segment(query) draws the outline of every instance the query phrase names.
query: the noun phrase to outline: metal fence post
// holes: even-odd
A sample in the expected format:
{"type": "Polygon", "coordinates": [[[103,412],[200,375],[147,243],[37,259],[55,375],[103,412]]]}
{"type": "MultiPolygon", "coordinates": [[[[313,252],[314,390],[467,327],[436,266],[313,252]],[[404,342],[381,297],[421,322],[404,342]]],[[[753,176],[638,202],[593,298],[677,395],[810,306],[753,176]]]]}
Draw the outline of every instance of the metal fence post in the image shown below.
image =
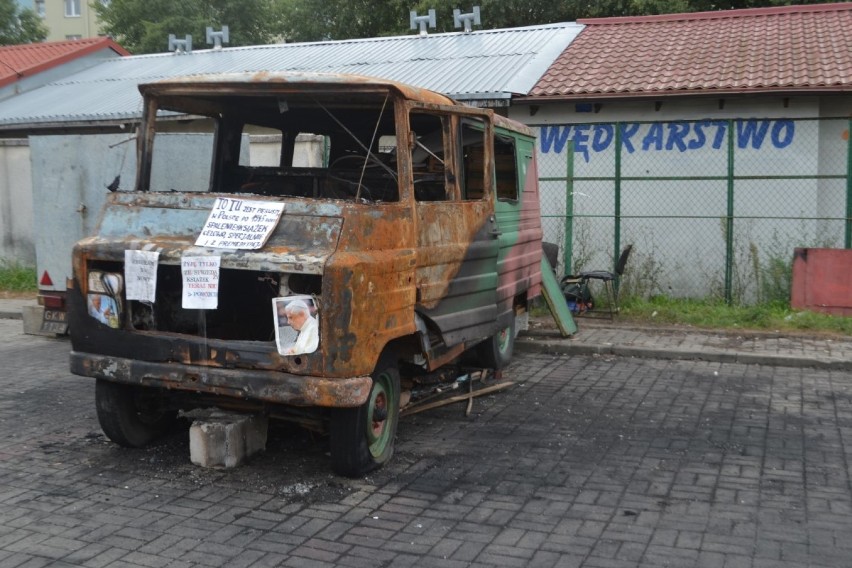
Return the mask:
{"type": "Polygon", "coordinates": [[[727,127],[728,145],[727,201],[726,232],[725,230],[726,244],[725,289],[725,302],[730,305],[733,301],[732,292],[733,277],[734,249],[734,175],[735,168],[734,159],[734,120],[729,118],[727,127]]]}
{"type": "MultiPolygon", "coordinates": [[[[614,174],[615,178],[614,183],[614,236],[613,241],[614,245],[613,262],[613,271],[614,269],[620,254],[621,238],[621,199],[622,189],[621,185],[622,181],[622,153],[621,134],[622,126],[620,122],[616,123],[615,134],[615,170],[614,174]]],[[[620,284],[617,278],[614,283],[616,287],[620,284]]],[[[616,294],[619,289],[616,288],[616,294]]]]}
{"type": "Polygon", "coordinates": [[[564,237],[563,258],[564,270],[564,274],[572,274],[573,241],[574,197],[574,160],[573,141],[568,141],[566,145],[566,182],[564,237]]]}

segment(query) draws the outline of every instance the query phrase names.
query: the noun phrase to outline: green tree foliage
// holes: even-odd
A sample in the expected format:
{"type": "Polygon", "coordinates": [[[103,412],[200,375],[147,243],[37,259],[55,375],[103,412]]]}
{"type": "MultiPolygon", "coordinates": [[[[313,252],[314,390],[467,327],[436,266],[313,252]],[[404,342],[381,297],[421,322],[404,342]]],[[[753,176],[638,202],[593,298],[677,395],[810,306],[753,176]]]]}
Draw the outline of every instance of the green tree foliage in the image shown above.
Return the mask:
{"type": "Polygon", "coordinates": [[[571,21],[583,18],[650,15],[658,14],[818,3],[826,0],[553,0],[467,0],[463,3],[456,0],[414,0],[410,1],[390,0],[275,0],[282,24],[277,33],[288,41],[310,41],[410,34],[409,11],[416,10],[419,15],[427,15],[430,8],[436,11],[437,28],[429,29],[429,33],[455,31],[452,11],[457,8],[464,13],[471,12],[474,5],[480,5],[482,17],[481,30],[571,21]]]}
{"type": "Polygon", "coordinates": [[[274,40],[274,31],[278,28],[271,0],[113,0],[106,5],[96,1],[92,3],[104,31],[132,53],[167,52],[169,33],[182,39],[187,35],[192,35],[194,49],[206,48],[206,27],[212,27],[219,31],[223,25],[229,26],[230,46],[266,44],[274,40]]]}
{"type": "Polygon", "coordinates": [[[279,17],[282,24],[281,35],[288,41],[312,41],[328,39],[346,39],[360,37],[372,37],[403,34],[407,28],[409,2],[401,0],[278,0],[279,17]]]}
{"type": "Polygon", "coordinates": [[[42,20],[34,11],[27,9],[21,10],[15,0],[0,0],[0,45],[12,45],[43,41],[47,37],[48,31],[42,20]]]}
{"type": "MultiPolygon", "coordinates": [[[[229,25],[231,46],[261,44],[277,41],[312,41],[412,34],[408,24],[410,9],[426,16],[430,8],[436,10],[437,27],[429,33],[454,31],[453,10],[457,8],[469,13],[474,5],[481,6],[482,20],[481,30],[571,21],[583,18],[641,15],[813,3],[824,0],[483,0],[406,0],[113,0],[107,5],[93,1],[104,31],[133,53],[166,52],[169,33],[181,38],[190,33],[196,49],[205,47],[205,30],[208,25],[218,29],[223,25],[229,25]]],[[[0,5],[14,4],[14,0],[0,0],[0,5]]]]}

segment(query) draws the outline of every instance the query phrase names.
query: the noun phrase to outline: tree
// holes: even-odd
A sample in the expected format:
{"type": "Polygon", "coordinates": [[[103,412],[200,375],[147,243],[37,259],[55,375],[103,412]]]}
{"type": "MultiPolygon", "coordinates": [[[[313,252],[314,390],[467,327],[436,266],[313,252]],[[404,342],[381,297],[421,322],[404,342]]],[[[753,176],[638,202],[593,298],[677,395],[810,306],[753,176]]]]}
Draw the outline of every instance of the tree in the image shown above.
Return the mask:
{"type": "Polygon", "coordinates": [[[229,46],[254,45],[269,43],[274,40],[273,31],[277,28],[271,0],[182,0],[178,2],[171,0],[113,0],[106,4],[99,2],[92,3],[102,25],[102,29],[132,53],[167,52],[169,33],[182,39],[187,35],[192,35],[195,48],[206,47],[206,27],[212,27],[218,31],[224,24],[229,27],[229,46]]]}
{"type": "Polygon", "coordinates": [[[13,45],[43,41],[47,36],[48,30],[42,20],[32,9],[19,9],[17,2],[13,0],[0,0],[0,45],[13,45]]]}
{"type": "Polygon", "coordinates": [[[402,34],[408,27],[409,2],[402,0],[279,0],[277,8],[282,26],[280,33],[288,41],[314,41],[332,39],[345,39],[363,37],[373,37],[402,34]]]}
{"type": "Polygon", "coordinates": [[[410,34],[409,23],[409,10],[416,10],[419,15],[427,15],[430,8],[436,11],[437,27],[429,33],[454,31],[453,10],[459,8],[463,12],[470,12],[473,5],[480,5],[482,17],[481,29],[492,29],[571,21],[583,18],[633,16],[798,4],[818,3],[826,0],[551,0],[426,0],[414,0],[410,2],[394,0],[276,0],[282,28],[278,31],[288,41],[310,41],[410,34]]]}
{"type": "MultiPolygon", "coordinates": [[[[180,0],[113,0],[108,3],[92,2],[104,30],[134,54],[167,51],[169,33],[181,38],[191,33],[196,47],[205,47],[205,27],[229,26],[230,46],[264,44],[273,41],[318,41],[411,34],[409,27],[409,11],[414,10],[425,16],[430,8],[436,9],[437,27],[429,33],[455,31],[452,12],[456,7],[468,13],[474,4],[481,6],[482,20],[481,30],[571,21],[582,18],[641,15],[782,5],[820,2],[825,0],[487,0],[380,0],[180,0]]],[[[0,0],[3,5],[15,0],[0,0]]]]}

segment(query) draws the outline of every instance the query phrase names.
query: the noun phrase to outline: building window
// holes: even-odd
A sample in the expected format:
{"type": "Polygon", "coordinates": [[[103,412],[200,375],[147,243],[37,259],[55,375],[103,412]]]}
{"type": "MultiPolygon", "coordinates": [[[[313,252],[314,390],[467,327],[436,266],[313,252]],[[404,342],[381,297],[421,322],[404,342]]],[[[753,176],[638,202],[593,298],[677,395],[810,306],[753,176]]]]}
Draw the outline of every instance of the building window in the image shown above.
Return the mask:
{"type": "Polygon", "coordinates": [[[45,16],[45,0],[36,0],[35,3],[36,12],[40,17],[44,18],[45,16]]]}
{"type": "Polygon", "coordinates": [[[65,0],[65,17],[79,17],[81,14],[81,0],[65,0]]]}
{"type": "Polygon", "coordinates": [[[100,4],[105,7],[107,7],[110,5],[111,1],[112,0],[100,0],[100,4]]]}
{"type": "Polygon", "coordinates": [[[65,38],[67,40],[80,40],[82,39],[82,35],[78,34],[74,34],[70,35],[66,35],[65,38]]]}

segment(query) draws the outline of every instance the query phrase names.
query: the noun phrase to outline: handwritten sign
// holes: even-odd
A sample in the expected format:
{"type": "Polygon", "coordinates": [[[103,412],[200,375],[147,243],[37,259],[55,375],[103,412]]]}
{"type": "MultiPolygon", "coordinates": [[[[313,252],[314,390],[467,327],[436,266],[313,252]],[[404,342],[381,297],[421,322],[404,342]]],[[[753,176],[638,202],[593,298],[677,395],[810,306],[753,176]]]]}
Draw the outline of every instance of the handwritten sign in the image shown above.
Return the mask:
{"type": "Polygon", "coordinates": [[[155,251],[133,250],[125,250],[125,263],[124,272],[126,296],[127,300],[136,300],[154,303],[156,293],[157,271],[159,252],[155,251]]]}
{"type": "Polygon", "coordinates": [[[216,309],[218,305],[218,299],[220,256],[198,256],[196,257],[182,257],[181,262],[183,284],[182,307],[186,309],[216,309]]]}
{"type": "Polygon", "coordinates": [[[262,247],[277,224],[283,211],[284,203],[279,203],[225,198],[219,197],[216,201],[200,234],[195,243],[196,246],[230,249],[258,249],[262,247]]]}

